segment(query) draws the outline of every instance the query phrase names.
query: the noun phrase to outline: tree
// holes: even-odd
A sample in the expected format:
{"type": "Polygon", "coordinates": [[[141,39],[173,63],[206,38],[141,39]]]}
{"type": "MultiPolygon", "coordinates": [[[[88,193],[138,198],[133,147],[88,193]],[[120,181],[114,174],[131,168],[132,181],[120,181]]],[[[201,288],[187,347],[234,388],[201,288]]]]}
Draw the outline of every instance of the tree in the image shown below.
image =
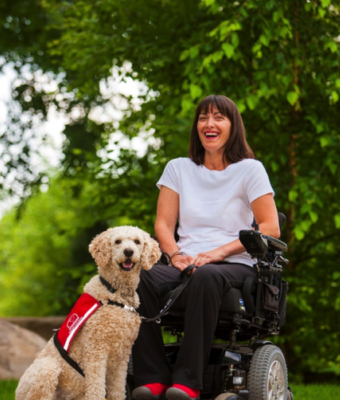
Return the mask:
{"type": "MultiPolygon", "coordinates": [[[[34,46],[19,41],[6,55],[7,62],[16,58],[26,61],[28,52],[32,63],[45,71],[64,72],[58,92],[72,94],[64,111],[70,113],[74,106],[83,109],[82,116],[67,127],[67,141],[64,152],[69,155],[63,169],[78,179],[79,191],[85,187],[88,179],[97,179],[99,191],[92,194],[92,200],[114,217],[121,213],[135,223],[151,229],[156,195],[153,186],[168,159],[185,155],[195,104],[204,96],[213,93],[225,94],[236,102],[242,114],[251,144],[257,156],[266,166],[275,190],[278,208],[288,216],[288,222],[284,237],[290,248],[289,280],[291,284],[287,325],[282,336],[293,372],[328,371],[340,373],[339,320],[340,297],[338,291],[340,275],[336,269],[340,253],[339,237],[340,219],[338,162],[340,150],[339,132],[339,92],[340,88],[338,28],[340,1],[294,1],[250,0],[230,2],[223,0],[171,0],[129,0],[99,0],[92,4],[81,0],[59,2],[50,0],[33,4],[44,16],[46,23],[39,31],[39,39],[34,46]],[[113,129],[111,124],[95,124],[89,117],[92,106],[105,103],[98,84],[110,76],[112,65],[122,69],[129,62],[132,69],[125,74],[146,83],[149,92],[141,96],[142,106],[137,110],[131,102],[120,128],[129,139],[145,130],[161,142],[149,147],[146,155],[140,159],[128,151],[121,152],[119,160],[103,162],[95,152],[105,144],[113,129]],[[39,45],[44,51],[44,57],[39,57],[39,45]]],[[[62,108],[55,95],[47,96],[41,92],[36,95],[43,99],[46,106],[53,103],[62,108]]],[[[23,107],[25,100],[18,89],[17,99],[23,107]]],[[[17,15],[18,11],[11,8],[7,11],[17,15]]],[[[27,29],[23,22],[19,29],[27,29]]]]}

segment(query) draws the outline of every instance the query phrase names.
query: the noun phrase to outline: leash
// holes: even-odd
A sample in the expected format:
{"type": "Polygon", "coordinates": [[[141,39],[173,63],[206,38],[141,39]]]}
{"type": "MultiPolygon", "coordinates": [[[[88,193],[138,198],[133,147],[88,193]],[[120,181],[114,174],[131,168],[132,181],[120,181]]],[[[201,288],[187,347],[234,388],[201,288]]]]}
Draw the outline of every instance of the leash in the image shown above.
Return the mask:
{"type": "MultiPolygon", "coordinates": [[[[140,316],[141,320],[145,322],[155,322],[159,324],[161,323],[161,317],[168,313],[170,308],[173,304],[178,298],[188,284],[190,279],[187,279],[187,280],[175,288],[172,293],[170,298],[167,301],[167,302],[159,314],[154,317],[150,318],[140,316]]],[[[193,270],[197,268],[197,266],[193,265],[190,265],[182,271],[181,272],[180,276],[183,277],[193,270]]]]}
{"type": "MultiPolygon", "coordinates": [[[[133,307],[129,307],[121,303],[109,300],[107,304],[111,305],[115,305],[133,312],[137,314],[141,319],[142,321],[147,322],[155,322],[159,324],[161,323],[161,317],[168,313],[170,309],[173,304],[178,298],[188,284],[190,279],[187,280],[175,288],[172,292],[171,296],[167,301],[165,305],[156,316],[149,318],[140,315],[133,307]]],[[[115,293],[116,289],[111,286],[101,275],[100,277],[100,281],[111,293],[115,293]]],[[[192,264],[191,264],[181,272],[180,276],[183,277],[189,274],[192,270],[198,267],[192,264]]],[[[103,304],[102,302],[99,303],[103,304]]]]}

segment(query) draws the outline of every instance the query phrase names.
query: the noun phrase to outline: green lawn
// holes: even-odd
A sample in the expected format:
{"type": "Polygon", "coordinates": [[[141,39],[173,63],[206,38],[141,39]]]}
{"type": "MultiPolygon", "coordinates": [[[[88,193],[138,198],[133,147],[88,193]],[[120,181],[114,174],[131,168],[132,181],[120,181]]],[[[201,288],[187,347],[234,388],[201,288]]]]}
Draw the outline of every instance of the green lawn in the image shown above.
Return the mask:
{"type": "Polygon", "coordinates": [[[12,380],[10,381],[0,381],[0,400],[14,400],[15,398],[15,390],[17,386],[17,381],[12,380]]]}
{"type": "MultiPolygon", "coordinates": [[[[291,385],[293,392],[294,396],[294,400],[340,400],[340,385],[291,385]]],[[[14,393],[17,385],[17,381],[0,381],[0,400],[14,400],[15,398],[14,393]]]]}

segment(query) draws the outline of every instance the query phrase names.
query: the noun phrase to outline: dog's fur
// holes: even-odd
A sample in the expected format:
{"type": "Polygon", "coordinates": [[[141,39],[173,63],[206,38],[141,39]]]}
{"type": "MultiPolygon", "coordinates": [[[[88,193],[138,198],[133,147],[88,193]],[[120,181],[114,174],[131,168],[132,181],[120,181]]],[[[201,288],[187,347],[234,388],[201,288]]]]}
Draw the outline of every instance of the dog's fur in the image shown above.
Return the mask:
{"type": "Polygon", "coordinates": [[[16,393],[16,400],[103,400],[107,391],[107,400],[124,400],[127,366],[132,346],[138,334],[140,323],[140,319],[135,313],[117,306],[106,305],[108,299],[138,308],[139,298],[135,291],[138,285],[141,268],[149,270],[160,257],[159,245],[146,233],[135,227],[124,226],[110,229],[97,236],[90,245],[89,249],[98,266],[99,275],[106,279],[117,291],[112,295],[100,281],[98,275],[94,277],[84,286],[84,291],[104,304],[87,320],[74,339],[69,354],[81,367],[85,374],[85,378],[70,366],[60,355],[51,339],[32,365],[28,368],[20,380],[16,393]],[[135,264],[132,270],[123,270],[119,265],[125,262],[128,257],[135,264]],[[126,257],[124,249],[129,249],[128,255],[133,251],[133,255],[126,257]]]}

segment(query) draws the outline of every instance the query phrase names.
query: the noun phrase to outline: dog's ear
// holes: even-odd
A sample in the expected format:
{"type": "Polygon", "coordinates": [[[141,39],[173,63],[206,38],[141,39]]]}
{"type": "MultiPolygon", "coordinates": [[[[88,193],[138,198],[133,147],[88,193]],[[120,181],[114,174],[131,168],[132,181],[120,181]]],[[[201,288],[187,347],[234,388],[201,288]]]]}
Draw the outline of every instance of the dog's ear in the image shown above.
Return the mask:
{"type": "Polygon", "coordinates": [[[158,242],[145,232],[143,232],[144,246],[143,252],[141,258],[141,264],[143,269],[147,270],[151,269],[154,264],[160,259],[161,255],[161,253],[158,242]]]}
{"type": "Polygon", "coordinates": [[[99,267],[104,268],[111,260],[112,253],[110,237],[110,230],[108,230],[98,235],[94,238],[89,246],[89,251],[99,267]]]}

